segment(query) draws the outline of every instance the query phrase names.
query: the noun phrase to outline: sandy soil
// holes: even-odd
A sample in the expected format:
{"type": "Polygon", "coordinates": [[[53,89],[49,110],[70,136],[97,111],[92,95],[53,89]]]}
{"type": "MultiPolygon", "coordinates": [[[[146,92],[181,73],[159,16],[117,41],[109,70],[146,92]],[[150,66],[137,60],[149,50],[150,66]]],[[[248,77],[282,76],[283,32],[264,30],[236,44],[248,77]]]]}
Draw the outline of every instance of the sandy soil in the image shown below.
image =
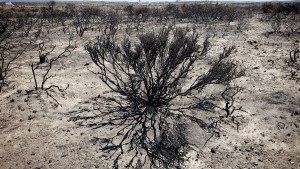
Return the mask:
{"type": "MultiPolygon", "coordinates": [[[[294,44],[299,45],[300,34],[296,34],[289,37],[278,34],[273,34],[268,37],[264,36],[266,32],[271,31],[271,27],[266,23],[259,21],[261,16],[257,15],[249,20],[247,29],[241,32],[234,29],[225,30],[224,25],[212,28],[215,35],[210,38],[212,46],[208,54],[208,59],[213,60],[223,48],[233,45],[237,47],[237,51],[233,54],[234,58],[246,71],[246,75],[236,80],[236,84],[246,89],[237,95],[236,104],[243,107],[246,112],[237,112],[243,117],[239,118],[240,126],[237,132],[236,125],[222,123],[220,127],[221,133],[219,137],[214,137],[205,144],[210,135],[195,125],[187,121],[189,141],[199,148],[199,152],[191,150],[188,154],[189,158],[186,163],[186,168],[196,169],[203,168],[240,168],[295,169],[300,168],[300,83],[290,79],[289,69],[285,61],[289,56],[289,52],[294,44]]],[[[84,44],[95,37],[98,33],[88,32],[81,38],[75,36],[76,47],[70,56],[61,60],[59,65],[55,66],[51,72],[55,77],[49,80],[48,84],[58,84],[63,87],[70,85],[64,96],[54,96],[62,106],[57,106],[54,101],[44,93],[38,94],[29,94],[25,91],[35,88],[29,64],[32,62],[32,58],[37,58],[37,52],[28,51],[20,61],[20,68],[14,70],[10,80],[10,85],[0,96],[0,168],[6,169],[11,168],[15,169],[24,168],[71,168],[98,168],[103,169],[110,168],[112,164],[110,160],[106,160],[106,155],[99,150],[101,144],[98,140],[112,133],[108,130],[95,130],[78,124],[71,120],[72,112],[79,110],[83,110],[96,113],[100,108],[91,99],[105,93],[107,89],[97,76],[92,73],[87,69],[97,70],[84,48],[84,44]]],[[[58,30],[54,30],[48,35],[57,46],[53,55],[61,52],[68,37],[58,30]]],[[[201,118],[206,118],[208,112],[196,112],[201,118]]]]}

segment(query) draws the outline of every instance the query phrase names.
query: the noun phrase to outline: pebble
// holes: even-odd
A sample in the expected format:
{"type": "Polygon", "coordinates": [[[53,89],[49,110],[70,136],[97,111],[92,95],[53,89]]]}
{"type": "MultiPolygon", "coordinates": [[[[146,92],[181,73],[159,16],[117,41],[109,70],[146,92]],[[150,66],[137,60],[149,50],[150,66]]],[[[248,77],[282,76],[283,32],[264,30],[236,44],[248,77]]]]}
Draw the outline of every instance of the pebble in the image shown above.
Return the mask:
{"type": "Polygon", "coordinates": [[[35,116],[31,115],[29,115],[28,118],[28,120],[32,120],[35,116]]]}
{"type": "Polygon", "coordinates": [[[98,105],[94,105],[93,108],[95,110],[100,110],[100,106],[98,105]]]}
{"type": "Polygon", "coordinates": [[[292,159],[287,160],[292,164],[294,164],[294,161],[293,163],[292,159]]]}
{"type": "Polygon", "coordinates": [[[60,157],[65,157],[69,155],[66,154],[64,154],[60,157]]]}
{"type": "Polygon", "coordinates": [[[216,149],[214,148],[212,148],[211,151],[211,153],[216,153],[216,149]]]}
{"type": "Polygon", "coordinates": [[[29,100],[29,98],[25,98],[24,101],[24,102],[28,102],[29,100]]]}

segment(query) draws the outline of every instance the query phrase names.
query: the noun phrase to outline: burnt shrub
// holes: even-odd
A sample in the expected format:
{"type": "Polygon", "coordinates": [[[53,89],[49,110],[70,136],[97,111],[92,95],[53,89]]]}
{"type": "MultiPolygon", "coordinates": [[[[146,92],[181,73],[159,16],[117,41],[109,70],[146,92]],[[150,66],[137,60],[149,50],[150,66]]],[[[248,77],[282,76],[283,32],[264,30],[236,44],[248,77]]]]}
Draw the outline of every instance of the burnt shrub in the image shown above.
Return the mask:
{"type": "Polygon", "coordinates": [[[138,34],[138,42],[133,42],[127,39],[120,43],[113,37],[108,35],[104,35],[97,38],[96,42],[87,44],[86,49],[94,63],[97,65],[99,72],[93,72],[102,79],[100,80],[110,88],[111,92],[115,94],[115,97],[106,99],[111,106],[105,106],[99,115],[84,117],[81,119],[99,119],[95,121],[87,122],[87,126],[97,129],[112,126],[116,132],[114,135],[106,139],[102,150],[106,153],[111,153],[110,158],[114,159],[113,168],[119,168],[123,157],[129,158],[124,167],[133,167],[138,164],[144,164],[148,161],[150,165],[160,168],[180,168],[183,164],[186,151],[189,145],[184,135],[184,131],[177,119],[181,117],[189,118],[192,121],[203,126],[201,120],[186,113],[184,108],[171,108],[174,100],[182,97],[186,97],[193,92],[201,93],[207,85],[221,84],[225,84],[242,75],[237,69],[237,65],[227,59],[235,47],[225,48],[218,58],[205,73],[197,74],[195,78],[190,79],[191,74],[196,62],[199,67],[200,58],[204,58],[208,50],[210,44],[207,37],[204,41],[202,45],[198,45],[199,36],[195,29],[181,28],[163,27],[158,33],[152,32],[138,34]]]}

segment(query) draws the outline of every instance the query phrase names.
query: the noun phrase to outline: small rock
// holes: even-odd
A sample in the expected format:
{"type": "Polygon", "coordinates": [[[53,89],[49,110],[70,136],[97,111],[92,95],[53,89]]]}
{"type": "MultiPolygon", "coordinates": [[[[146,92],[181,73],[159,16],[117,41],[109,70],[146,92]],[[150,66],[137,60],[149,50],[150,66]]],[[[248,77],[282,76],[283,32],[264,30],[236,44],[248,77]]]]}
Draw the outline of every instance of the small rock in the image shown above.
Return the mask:
{"type": "Polygon", "coordinates": [[[96,110],[100,110],[100,106],[98,105],[93,105],[93,109],[96,110]]]}
{"type": "Polygon", "coordinates": [[[211,151],[211,153],[216,153],[216,149],[214,148],[212,148],[211,151]]]}
{"type": "Polygon", "coordinates": [[[271,139],[267,140],[273,143],[275,143],[275,140],[271,139]]]}
{"type": "Polygon", "coordinates": [[[35,116],[31,115],[29,115],[28,118],[28,120],[31,120],[35,118],[35,116]]]}
{"type": "Polygon", "coordinates": [[[24,102],[28,102],[29,100],[29,98],[25,98],[24,101],[24,102]]]}
{"type": "Polygon", "coordinates": [[[67,155],[68,154],[64,154],[60,157],[66,157],[67,155]]]}
{"type": "Polygon", "coordinates": [[[24,111],[25,110],[20,104],[18,107],[18,110],[24,111]]]}
{"type": "Polygon", "coordinates": [[[263,153],[259,151],[255,151],[255,155],[256,154],[259,156],[263,154],[263,153]]]}
{"type": "Polygon", "coordinates": [[[294,164],[294,161],[293,163],[292,159],[287,160],[292,164],[294,164]]]}
{"type": "Polygon", "coordinates": [[[274,60],[269,59],[269,60],[266,61],[268,62],[272,62],[270,63],[274,64],[274,60]]]}

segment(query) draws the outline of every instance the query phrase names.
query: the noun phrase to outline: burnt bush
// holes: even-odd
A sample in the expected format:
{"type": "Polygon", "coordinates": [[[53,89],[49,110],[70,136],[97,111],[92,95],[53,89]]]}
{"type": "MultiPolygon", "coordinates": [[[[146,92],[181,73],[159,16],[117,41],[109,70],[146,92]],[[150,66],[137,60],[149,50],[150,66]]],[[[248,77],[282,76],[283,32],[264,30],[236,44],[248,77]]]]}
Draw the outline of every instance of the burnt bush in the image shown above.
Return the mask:
{"type": "Polygon", "coordinates": [[[265,16],[266,16],[266,20],[271,26],[273,31],[272,32],[286,33],[289,35],[300,30],[300,25],[299,23],[300,19],[300,15],[299,13],[300,9],[300,5],[296,3],[278,3],[276,4],[270,3],[264,5],[268,7],[263,8],[266,13],[265,16]]]}
{"type": "Polygon", "coordinates": [[[119,26],[122,22],[122,16],[116,11],[108,11],[105,16],[104,19],[104,24],[105,26],[103,31],[104,33],[105,34],[114,37],[116,33],[119,28],[119,26]]]}
{"type": "Polygon", "coordinates": [[[30,20],[26,14],[24,17],[15,19],[17,20],[10,20],[8,19],[0,22],[0,93],[4,87],[9,85],[8,80],[8,78],[13,70],[19,67],[18,61],[19,59],[24,53],[32,43],[32,40],[30,39],[31,33],[30,35],[34,22],[31,18],[30,20]]]}
{"type": "Polygon", "coordinates": [[[129,19],[134,22],[135,21],[144,22],[148,20],[151,15],[151,9],[146,6],[138,5],[129,5],[125,7],[124,10],[127,14],[129,19]]]}
{"type": "Polygon", "coordinates": [[[273,3],[263,3],[261,7],[263,12],[266,13],[268,13],[273,11],[277,9],[277,5],[273,3]]]}
{"type": "Polygon", "coordinates": [[[65,12],[67,12],[68,16],[74,16],[76,12],[76,4],[72,3],[67,3],[65,7],[65,12]]]}
{"type": "Polygon", "coordinates": [[[275,12],[287,14],[291,13],[295,13],[299,14],[300,8],[300,4],[298,3],[263,3],[261,7],[264,13],[270,13],[275,12]]]}
{"type": "Polygon", "coordinates": [[[93,27],[92,26],[92,25],[94,21],[100,13],[100,12],[98,9],[90,7],[86,8],[82,8],[77,11],[73,17],[73,24],[75,28],[77,35],[80,35],[78,36],[82,37],[84,33],[85,32],[93,27]]]}
{"type": "Polygon", "coordinates": [[[133,43],[129,39],[125,39],[122,43],[118,43],[113,37],[106,35],[101,36],[97,38],[97,42],[87,44],[86,49],[89,53],[93,61],[99,69],[99,72],[94,72],[110,89],[116,96],[105,100],[111,103],[111,107],[105,106],[99,115],[87,117],[82,117],[82,119],[95,119],[99,118],[102,120],[86,124],[95,129],[109,126],[113,126],[116,131],[116,135],[106,139],[102,150],[108,154],[114,161],[113,168],[118,168],[124,155],[129,158],[124,167],[134,167],[135,164],[145,164],[147,160],[151,165],[160,168],[180,168],[183,164],[186,151],[189,145],[184,136],[184,129],[179,127],[180,123],[177,120],[184,117],[202,126],[210,126],[203,124],[202,120],[187,114],[187,108],[170,108],[175,100],[181,97],[186,97],[192,93],[197,92],[201,93],[207,85],[220,84],[226,84],[243,74],[237,70],[237,65],[227,59],[235,47],[226,48],[206,73],[199,74],[191,80],[189,78],[196,62],[198,63],[200,58],[204,58],[208,50],[210,44],[207,37],[201,46],[198,44],[199,36],[195,29],[192,30],[180,28],[175,29],[163,27],[158,33],[151,32],[139,35],[137,43],[133,43]]]}
{"type": "Polygon", "coordinates": [[[240,21],[250,17],[252,12],[249,8],[240,7],[235,5],[212,4],[211,4],[208,3],[204,4],[189,4],[187,5],[185,4],[181,6],[181,17],[194,20],[194,22],[204,23],[205,25],[209,25],[213,23],[213,22],[217,22],[224,21],[228,23],[235,21],[240,21]]]}
{"type": "Polygon", "coordinates": [[[299,65],[300,57],[300,51],[299,47],[296,48],[290,51],[289,56],[289,60],[286,61],[288,65],[291,69],[290,71],[291,75],[291,77],[292,79],[296,79],[298,81],[300,79],[298,74],[300,70],[300,63],[299,65]]]}

